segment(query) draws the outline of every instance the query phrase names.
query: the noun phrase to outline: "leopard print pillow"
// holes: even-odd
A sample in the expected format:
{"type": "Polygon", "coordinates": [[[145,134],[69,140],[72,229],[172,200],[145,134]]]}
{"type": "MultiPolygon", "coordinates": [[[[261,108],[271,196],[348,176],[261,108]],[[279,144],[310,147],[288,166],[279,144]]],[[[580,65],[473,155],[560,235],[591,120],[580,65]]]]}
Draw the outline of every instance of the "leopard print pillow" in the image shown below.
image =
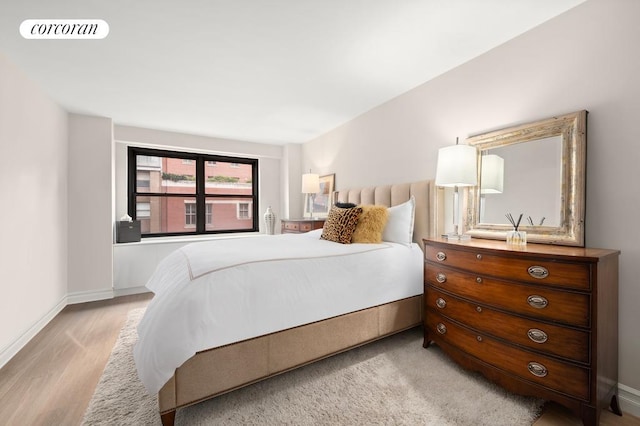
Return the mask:
{"type": "Polygon", "coordinates": [[[360,216],[362,212],[362,208],[358,207],[350,208],[340,208],[333,205],[324,224],[321,239],[344,244],[350,244],[352,236],[356,228],[360,216]]]}

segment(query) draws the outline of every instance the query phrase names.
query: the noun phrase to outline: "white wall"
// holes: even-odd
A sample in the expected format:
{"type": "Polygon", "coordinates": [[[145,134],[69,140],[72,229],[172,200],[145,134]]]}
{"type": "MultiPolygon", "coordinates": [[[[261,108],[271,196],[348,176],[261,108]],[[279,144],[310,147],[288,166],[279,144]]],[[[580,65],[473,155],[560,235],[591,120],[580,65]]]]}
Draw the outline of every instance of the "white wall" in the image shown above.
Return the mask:
{"type": "Polygon", "coordinates": [[[2,243],[0,247],[0,263],[2,296],[0,300],[0,367],[36,332],[63,307],[67,289],[67,113],[53,102],[4,56],[0,54],[0,222],[2,226],[2,243]]]}
{"type": "Polygon", "coordinates": [[[301,218],[303,215],[303,197],[301,193],[301,177],[303,173],[301,166],[301,160],[302,150],[300,144],[288,144],[283,147],[282,178],[282,186],[285,190],[283,191],[282,210],[281,218],[301,218]]]}
{"type": "Polygon", "coordinates": [[[112,252],[111,247],[113,231],[113,198],[112,194],[113,178],[112,162],[113,152],[113,132],[111,119],[107,118],[69,114],[69,181],[68,185],[69,197],[69,278],[68,289],[72,303],[111,297],[112,281],[112,252]]]}
{"type": "Polygon", "coordinates": [[[584,109],[589,110],[588,127],[586,241],[588,246],[620,249],[619,382],[640,400],[640,337],[638,333],[640,294],[638,279],[640,275],[640,247],[636,239],[640,201],[634,186],[640,179],[640,146],[638,139],[637,123],[640,116],[640,57],[636,52],[640,36],[640,0],[590,0],[574,9],[399,97],[374,109],[305,145],[303,149],[304,169],[312,167],[326,173],[336,173],[336,181],[340,188],[409,181],[435,177],[437,148],[455,143],[457,135],[461,138],[512,125],[584,109]]]}

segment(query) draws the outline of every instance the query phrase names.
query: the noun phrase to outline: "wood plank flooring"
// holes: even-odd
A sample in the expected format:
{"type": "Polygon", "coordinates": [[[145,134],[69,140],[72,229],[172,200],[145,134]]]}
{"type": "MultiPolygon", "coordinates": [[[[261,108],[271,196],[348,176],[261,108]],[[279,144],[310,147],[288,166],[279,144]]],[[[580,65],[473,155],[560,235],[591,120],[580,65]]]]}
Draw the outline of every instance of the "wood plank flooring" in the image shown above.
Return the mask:
{"type": "Polygon", "coordinates": [[[138,307],[146,306],[152,295],[152,294],[133,295],[102,301],[67,306],[11,360],[0,371],[0,425],[79,425],[108,359],[116,339],[129,311],[138,307]]]}
{"type": "MultiPolygon", "coordinates": [[[[129,311],[134,308],[146,306],[152,294],[141,294],[121,297],[109,300],[68,306],[58,315],[7,364],[0,371],[0,425],[38,426],[43,425],[69,426],[79,425],[110,354],[116,339],[129,311]]],[[[548,404],[542,417],[536,421],[535,426],[566,426],[581,425],[580,420],[555,404],[548,404]]],[[[600,424],[606,426],[640,426],[640,419],[626,414],[622,418],[610,412],[603,412],[600,424]]]]}

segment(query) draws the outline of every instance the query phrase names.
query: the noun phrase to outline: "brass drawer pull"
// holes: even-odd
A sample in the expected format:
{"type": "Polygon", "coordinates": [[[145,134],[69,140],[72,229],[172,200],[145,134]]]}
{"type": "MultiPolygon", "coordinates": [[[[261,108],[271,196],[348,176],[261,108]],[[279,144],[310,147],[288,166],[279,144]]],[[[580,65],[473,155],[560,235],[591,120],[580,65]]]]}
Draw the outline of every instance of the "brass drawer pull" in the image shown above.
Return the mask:
{"type": "Polygon", "coordinates": [[[533,307],[538,309],[542,309],[547,307],[548,303],[547,299],[541,296],[537,295],[530,295],[527,299],[528,304],[533,307]]]}
{"type": "Polygon", "coordinates": [[[476,283],[481,284],[483,281],[484,280],[480,277],[476,277],[476,283]]]}
{"type": "Polygon", "coordinates": [[[440,298],[439,297],[436,301],[436,306],[441,309],[445,308],[446,306],[446,301],[444,299],[440,298]]]}
{"type": "Polygon", "coordinates": [[[478,335],[476,338],[478,342],[482,342],[483,340],[482,336],[478,335]]]}
{"type": "Polygon", "coordinates": [[[446,326],[442,323],[438,323],[436,328],[438,332],[439,333],[444,335],[447,331],[447,330],[446,326]]]}
{"type": "Polygon", "coordinates": [[[477,305],[476,310],[479,314],[480,313],[482,312],[482,307],[478,306],[477,305]]]}
{"type": "Polygon", "coordinates": [[[538,343],[545,343],[548,339],[548,335],[543,331],[539,329],[533,328],[528,330],[527,335],[531,341],[538,343]]]}
{"type": "Polygon", "coordinates": [[[446,260],[447,255],[443,252],[439,251],[436,255],[436,259],[439,261],[443,261],[446,260]]]}
{"type": "Polygon", "coordinates": [[[532,266],[528,268],[528,272],[531,277],[539,279],[543,279],[547,277],[549,274],[549,270],[542,266],[532,266]]]}
{"type": "Polygon", "coordinates": [[[477,260],[482,260],[482,254],[477,254],[476,256],[477,260]]]}
{"type": "Polygon", "coordinates": [[[539,363],[533,362],[529,362],[528,365],[528,369],[530,373],[537,377],[545,377],[548,373],[547,368],[543,365],[539,363]]]}
{"type": "Polygon", "coordinates": [[[445,273],[440,272],[436,274],[436,281],[441,284],[446,282],[447,278],[445,273]]]}

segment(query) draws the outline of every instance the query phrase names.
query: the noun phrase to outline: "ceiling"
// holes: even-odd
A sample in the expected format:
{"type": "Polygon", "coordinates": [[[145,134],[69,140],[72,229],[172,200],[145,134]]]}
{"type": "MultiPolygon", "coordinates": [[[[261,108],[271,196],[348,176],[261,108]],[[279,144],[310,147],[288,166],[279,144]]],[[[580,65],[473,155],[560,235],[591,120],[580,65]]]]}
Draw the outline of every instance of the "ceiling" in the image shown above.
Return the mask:
{"type": "Polygon", "coordinates": [[[4,54],[61,106],[70,112],[109,117],[118,124],[241,140],[276,144],[305,142],[481,54],[579,4],[585,0],[148,0],[0,0],[0,54],[4,54]],[[109,24],[110,32],[104,40],[30,40],[20,37],[19,26],[24,19],[102,19],[109,24]]]}

